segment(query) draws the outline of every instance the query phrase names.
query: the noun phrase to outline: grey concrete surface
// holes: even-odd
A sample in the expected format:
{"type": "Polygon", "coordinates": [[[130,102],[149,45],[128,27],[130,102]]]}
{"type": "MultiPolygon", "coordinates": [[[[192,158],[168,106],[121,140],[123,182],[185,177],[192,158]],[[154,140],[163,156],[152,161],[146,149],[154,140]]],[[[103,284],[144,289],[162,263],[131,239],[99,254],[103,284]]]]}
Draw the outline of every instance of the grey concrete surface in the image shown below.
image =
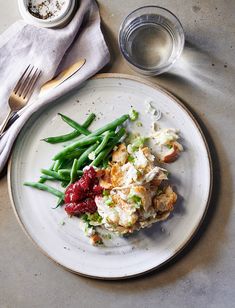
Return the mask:
{"type": "MultiPolygon", "coordinates": [[[[98,281],[80,277],[68,272],[43,255],[27,238],[18,224],[11,207],[7,191],[6,176],[0,180],[0,308],[11,307],[23,308],[34,307],[108,307],[112,308],[121,307],[234,307],[235,297],[234,283],[235,279],[235,209],[234,192],[235,170],[235,145],[234,129],[235,107],[235,0],[166,0],[162,1],[132,0],[99,0],[104,29],[112,54],[112,63],[102,71],[135,74],[124,62],[118,50],[117,39],[118,28],[125,15],[135,8],[150,3],[163,6],[174,12],[182,22],[186,34],[187,44],[182,58],[169,73],[150,79],[166,88],[182,100],[196,116],[203,128],[210,145],[215,172],[215,183],[209,215],[198,239],[187,252],[172,265],[159,272],[154,272],[147,276],[132,280],[112,282],[98,281]]],[[[0,31],[4,30],[19,17],[16,2],[0,0],[0,31]]]]}

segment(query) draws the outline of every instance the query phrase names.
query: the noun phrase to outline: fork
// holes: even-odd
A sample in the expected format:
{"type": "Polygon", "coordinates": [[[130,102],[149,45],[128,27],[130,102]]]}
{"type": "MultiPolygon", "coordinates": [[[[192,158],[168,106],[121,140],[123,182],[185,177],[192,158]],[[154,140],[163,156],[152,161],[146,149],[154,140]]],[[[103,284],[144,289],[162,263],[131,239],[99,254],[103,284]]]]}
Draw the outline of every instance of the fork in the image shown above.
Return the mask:
{"type": "Polygon", "coordinates": [[[28,65],[28,66],[21,76],[14,89],[11,93],[8,102],[10,109],[0,128],[0,137],[6,127],[6,126],[13,113],[23,108],[28,102],[33,92],[36,82],[41,74],[41,70],[38,69],[31,65],[28,65]]]}

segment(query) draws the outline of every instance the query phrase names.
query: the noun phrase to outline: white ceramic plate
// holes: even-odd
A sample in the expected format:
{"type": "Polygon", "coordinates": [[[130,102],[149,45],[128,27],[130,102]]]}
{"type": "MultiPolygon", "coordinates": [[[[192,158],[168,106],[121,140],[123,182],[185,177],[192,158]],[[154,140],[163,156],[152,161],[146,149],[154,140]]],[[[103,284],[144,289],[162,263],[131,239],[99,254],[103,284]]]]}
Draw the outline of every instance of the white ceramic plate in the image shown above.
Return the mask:
{"type": "MultiPolygon", "coordinates": [[[[80,274],[97,278],[110,279],[125,278],[138,275],[159,267],[174,257],[189,242],[201,223],[207,209],[211,191],[211,163],[206,142],[198,125],[186,108],[174,97],[160,88],[147,83],[140,79],[122,75],[103,74],[89,81],[80,89],[47,108],[33,115],[27,123],[20,134],[14,148],[8,172],[9,178],[9,189],[16,215],[24,229],[34,242],[51,258],[68,269],[80,274]],[[55,196],[23,186],[23,182],[38,180],[41,168],[50,166],[53,155],[60,149],[62,145],[50,145],[40,140],[44,137],[66,133],[72,130],[60,118],[56,113],[61,112],[75,119],[79,122],[83,122],[89,112],[97,113],[97,119],[92,128],[99,127],[125,113],[129,112],[131,106],[141,112],[143,127],[139,129],[143,135],[150,131],[150,115],[146,115],[144,102],[151,99],[156,108],[160,109],[163,115],[159,123],[161,127],[172,127],[180,130],[185,150],[176,162],[168,166],[171,176],[171,181],[180,196],[174,212],[166,221],[158,223],[147,229],[125,238],[113,238],[107,241],[105,247],[94,247],[89,244],[89,240],[83,234],[79,227],[77,218],[68,218],[63,208],[52,209],[56,202],[55,196]]],[[[134,123],[132,128],[137,130],[134,123]]]]}

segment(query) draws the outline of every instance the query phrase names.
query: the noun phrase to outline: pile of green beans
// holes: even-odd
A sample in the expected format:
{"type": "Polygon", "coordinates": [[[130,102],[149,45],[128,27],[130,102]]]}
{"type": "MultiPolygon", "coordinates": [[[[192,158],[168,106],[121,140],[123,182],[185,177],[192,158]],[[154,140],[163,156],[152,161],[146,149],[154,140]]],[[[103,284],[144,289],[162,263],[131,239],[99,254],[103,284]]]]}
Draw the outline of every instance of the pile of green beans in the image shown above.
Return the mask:
{"type": "Polygon", "coordinates": [[[59,114],[62,120],[75,130],[67,134],[45,138],[43,141],[52,144],[61,143],[69,141],[79,137],[77,140],[66,146],[52,158],[53,163],[49,169],[41,169],[41,175],[38,182],[25,182],[24,185],[28,186],[48,192],[58,197],[59,200],[55,208],[63,204],[64,193],[44,183],[47,181],[57,181],[61,183],[61,187],[65,188],[66,187],[77,180],[82,176],[84,167],[90,165],[99,168],[106,167],[111,153],[114,147],[119,143],[121,138],[125,135],[126,131],[122,124],[129,119],[129,115],[124,115],[117,119],[92,132],[88,129],[95,118],[95,114],[91,113],[82,125],[68,117],[60,113],[59,114]]]}

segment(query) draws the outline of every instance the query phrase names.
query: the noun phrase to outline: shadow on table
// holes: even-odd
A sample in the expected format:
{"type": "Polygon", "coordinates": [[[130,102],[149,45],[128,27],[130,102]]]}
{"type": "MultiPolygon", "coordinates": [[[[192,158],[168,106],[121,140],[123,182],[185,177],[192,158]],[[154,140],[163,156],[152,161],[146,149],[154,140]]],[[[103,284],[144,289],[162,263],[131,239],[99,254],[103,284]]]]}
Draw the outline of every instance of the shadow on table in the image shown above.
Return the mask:
{"type": "Polygon", "coordinates": [[[0,173],[0,179],[2,179],[5,175],[6,177],[7,171],[7,164],[6,164],[2,171],[0,173]]]}
{"type": "MultiPolygon", "coordinates": [[[[216,94],[223,95],[223,90],[220,86],[220,79],[226,80],[230,81],[234,79],[234,75],[235,73],[232,67],[228,70],[228,66],[229,66],[226,62],[222,63],[221,61],[200,49],[200,48],[188,41],[185,43],[185,47],[181,57],[176,62],[169,71],[165,73],[154,78],[154,80],[167,88],[172,92],[170,85],[174,83],[175,85],[179,85],[181,88],[185,86],[189,89],[193,89],[192,90],[210,94],[216,96],[216,94]]],[[[172,93],[175,94],[177,97],[177,93],[172,93]]]]}
{"type": "MultiPolygon", "coordinates": [[[[182,250],[182,251],[171,260],[160,268],[153,271],[142,276],[127,280],[117,281],[103,281],[98,283],[89,279],[86,282],[90,285],[94,284],[96,288],[109,289],[115,286],[115,293],[120,292],[124,293],[137,292],[144,290],[166,286],[179,279],[181,279],[189,273],[199,267],[203,267],[214,262],[226,235],[225,228],[230,215],[232,200],[227,204],[223,204],[223,208],[218,208],[218,200],[221,193],[221,172],[219,159],[215,145],[209,131],[213,132],[213,136],[219,141],[219,134],[213,131],[213,127],[207,127],[193,109],[180,97],[178,97],[191,112],[199,124],[205,136],[210,150],[213,169],[213,188],[210,203],[205,217],[201,225],[190,242],[182,250]],[[200,253],[198,253],[199,240],[208,232],[210,237],[200,242],[201,248],[200,253]],[[210,228],[213,219],[215,220],[214,225],[214,233],[210,228]],[[177,267],[172,266],[176,263],[178,263],[177,267]],[[219,220],[215,216],[216,212],[219,220]],[[184,261],[181,260],[185,257],[184,261]]],[[[207,69],[210,62],[212,66],[221,64],[218,60],[212,58],[191,44],[187,42],[184,54],[184,61],[188,61],[188,69],[184,66],[184,70],[178,66],[172,72],[164,74],[157,78],[165,83],[167,88],[167,82],[176,82],[177,85],[181,85],[189,87],[188,91],[193,90],[192,97],[196,95],[198,91],[203,91],[209,89],[215,90],[208,94],[216,96],[221,87],[219,81],[215,80],[213,71],[207,69]]],[[[226,175],[226,182],[227,184],[226,191],[232,191],[232,184],[231,175],[228,168],[226,175]]],[[[228,166],[226,154],[221,145],[220,150],[220,154],[223,158],[223,164],[228,166]]],[[[230,78],[229,73],[223,78],[230,78]]],[[[178,94],[174,93],[175,97],[178,94]]]]}

